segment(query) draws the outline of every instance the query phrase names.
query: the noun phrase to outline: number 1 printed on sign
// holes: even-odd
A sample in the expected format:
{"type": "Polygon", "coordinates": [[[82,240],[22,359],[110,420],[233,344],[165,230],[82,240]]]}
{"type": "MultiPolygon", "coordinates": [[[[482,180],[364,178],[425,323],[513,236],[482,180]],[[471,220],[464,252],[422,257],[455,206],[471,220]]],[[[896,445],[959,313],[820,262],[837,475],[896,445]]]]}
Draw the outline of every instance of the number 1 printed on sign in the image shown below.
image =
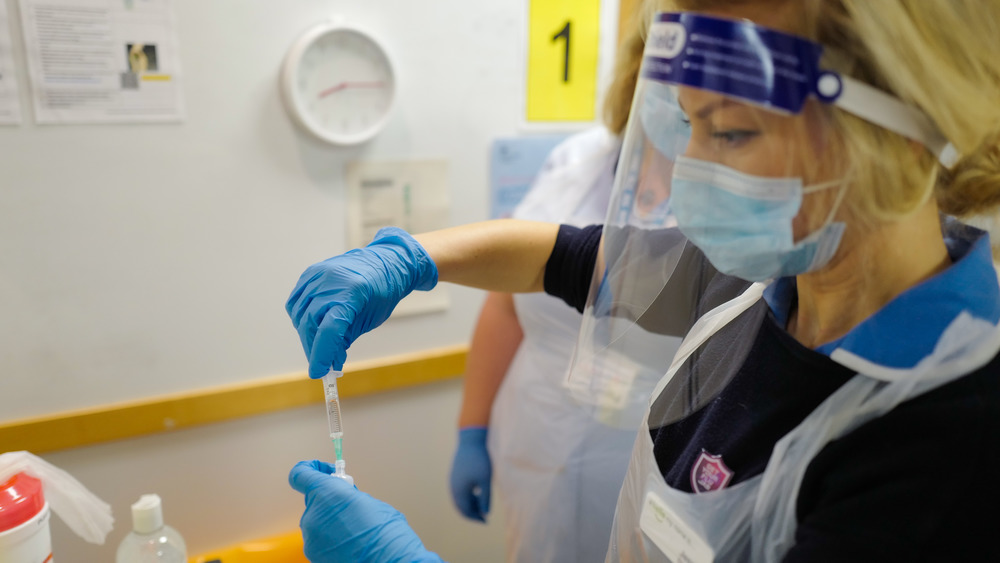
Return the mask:
{"type": "Polygon", "coordinates": [[[600,0],[529,0],[529,19],[526,106],[526,121],[531,122],[587,122],[595,120],[596,92],[600,21],[600,0]]]}

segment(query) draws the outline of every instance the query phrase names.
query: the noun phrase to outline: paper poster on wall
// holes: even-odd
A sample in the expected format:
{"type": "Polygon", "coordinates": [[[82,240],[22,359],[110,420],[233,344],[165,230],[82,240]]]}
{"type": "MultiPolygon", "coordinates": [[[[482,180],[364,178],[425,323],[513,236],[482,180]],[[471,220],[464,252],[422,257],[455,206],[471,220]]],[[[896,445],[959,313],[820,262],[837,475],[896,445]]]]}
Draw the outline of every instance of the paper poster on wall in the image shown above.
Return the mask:
{"type": "MultiPolygon", "coordinates": [[[[423,161],[361,161],[349,163],[347,167],[348,207],[348,243],[353,248],[364,246],[372,240],[378,229],[387,226],[396,226],[414,234],[448,227],[450,212],[448,189],[448,167],[446,161],[427,160],[423,161]]],[[[446,288],[440,285],[430,292],[416,291],[402,301],[393,312],[393,316],[399,316],[445,310],[450,305],[446,288]]]]}
{"type": "Polygon", "coordinates": [[[183,104],[175,25],[172,0],[20,0],[28,66],[37,121],[45,124],[80,123],[175,122],[183,119],[183,104]]]}
{"type": "Polygon", "coordinates": [[[565,139],[565,135],[540,136],[496,139],[491,146],[490,172],[491,207],[490,214],[491,219],[510,218],[514,210],[527,193],[553,148],[565,139]]]}
{"type": "Polygon", "coordinates": [[[12,51],[11,37],[7,11],[5,2],[0,1],[0,124],[17,124],[21,122],[21,115],[18,86],[15,74],[14,62],[12,51]]]}

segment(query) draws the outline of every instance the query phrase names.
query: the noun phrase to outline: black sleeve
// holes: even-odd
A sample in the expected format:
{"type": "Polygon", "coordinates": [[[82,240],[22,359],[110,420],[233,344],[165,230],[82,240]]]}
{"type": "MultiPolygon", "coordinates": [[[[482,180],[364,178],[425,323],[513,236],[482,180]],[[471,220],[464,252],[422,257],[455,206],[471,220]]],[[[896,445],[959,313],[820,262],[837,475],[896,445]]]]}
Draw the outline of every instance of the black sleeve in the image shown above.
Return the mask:
{"type": "MultiPolygon", "coordinates": [[[[714,269],[701,251],[687,241],[677,228],[668,228],[638,231],[635,227],[629,226],[605,229],[600,225],[578,228],[561,224],[556,242],[545,269],[544,286],[545,292],[561,299],[582,313],[588,297],[598,253],[603,237],[609,268],[632,278],[628,285],[633,299],[617,300],[609,312],[613,316],[635,320],[646,331],[682,337],[701,313],[736,296],[748,286],[748,282],[721,275],[714,269]],[[636,296],[644,296],[647,301],[634,302],[636,296]]],[[[617,283],[613,277],[606,280],[612,287],[617,283]]]]}
{"type": "Polygon", "coordinates": [[[561,225],[558,232],[556,242],[545,268],[544,281],[544,289],[547,294],[563,299],[567,304],[582,312],[586,303],[603,230],[603,225],[594,225],[583,228],[579,228],[567,225],[561,225]]]}
{"type": "Polygon", "coordinates": [[[903,404],[826,446],[808,466],[797,501],[798,526],[794,545],[785,558],[785,562],[868,561],[1000,561],[1000,541],[997,537],[996,510],[1000,503],[1000,481],[996,473],[1000,458],[1000,369],[996,360],[980,371],[903,404]]]}
{"type": "MultiPolygon", "coordinates": [[[[634,319],[647,332],[683,337],[701,314],[738,295],[749,286],[749,282],[722,275],[712,266],[702,251],[695,246],[675,227],[648,230],[627,226],[606,229],[604,234],[605,256],[619,275],[628,275],[629,298],[615,302],[611,314],[617,317],[634,319]]],[[[609,285],[616,285],[615,279],[608,277],[609,285]]]]}

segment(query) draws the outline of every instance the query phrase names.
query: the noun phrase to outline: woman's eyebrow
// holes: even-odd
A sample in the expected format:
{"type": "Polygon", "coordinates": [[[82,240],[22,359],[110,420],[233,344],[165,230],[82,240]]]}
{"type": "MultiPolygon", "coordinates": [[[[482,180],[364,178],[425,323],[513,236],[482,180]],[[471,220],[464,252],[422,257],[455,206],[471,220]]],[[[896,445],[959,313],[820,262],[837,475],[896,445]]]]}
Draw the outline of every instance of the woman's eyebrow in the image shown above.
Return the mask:
{"type": "Polygon", "coordinates": [[[723,98],[712,102],[710,102],[696,112],[696,116],[700,119],[706,119],[712,113],[717,110],[725,107],[739,104],[740,103],[728,98],[723,98]]]}

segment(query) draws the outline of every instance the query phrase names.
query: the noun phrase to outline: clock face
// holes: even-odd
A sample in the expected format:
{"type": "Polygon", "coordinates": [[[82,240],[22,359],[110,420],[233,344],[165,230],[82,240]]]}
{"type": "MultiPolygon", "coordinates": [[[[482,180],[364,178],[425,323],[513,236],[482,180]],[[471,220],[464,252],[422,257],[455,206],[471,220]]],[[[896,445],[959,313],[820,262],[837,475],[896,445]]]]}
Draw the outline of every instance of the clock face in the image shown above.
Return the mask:
{"type": "Polygon", "coordinates": [[[383,49],[368,35],[356,29],[330,24],[308,31],[293,47],[286,61],[283,74],[284,88],[290,111],[298,123],[321,139],[337,144],[356,144],[370,139],[385,125],[394,98],[395,84],[391,64],[383,49]]]}

